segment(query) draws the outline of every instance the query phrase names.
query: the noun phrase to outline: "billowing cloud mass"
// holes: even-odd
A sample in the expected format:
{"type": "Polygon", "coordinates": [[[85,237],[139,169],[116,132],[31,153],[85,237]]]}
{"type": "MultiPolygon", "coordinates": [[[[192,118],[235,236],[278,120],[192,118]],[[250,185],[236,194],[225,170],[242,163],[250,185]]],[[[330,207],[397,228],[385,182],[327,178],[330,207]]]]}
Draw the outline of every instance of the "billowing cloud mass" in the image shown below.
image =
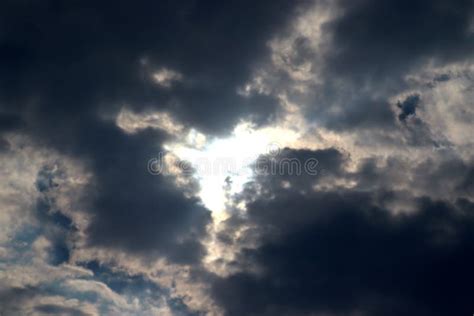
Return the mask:
{"type": "Polygon", "coordinates": [[[140,1],[6,1],[0,3],[0,315],[403,315],[471,315],[474,311],[471,288],[474,278],[474,2],[467,0],[406,0],[140,1]]]}

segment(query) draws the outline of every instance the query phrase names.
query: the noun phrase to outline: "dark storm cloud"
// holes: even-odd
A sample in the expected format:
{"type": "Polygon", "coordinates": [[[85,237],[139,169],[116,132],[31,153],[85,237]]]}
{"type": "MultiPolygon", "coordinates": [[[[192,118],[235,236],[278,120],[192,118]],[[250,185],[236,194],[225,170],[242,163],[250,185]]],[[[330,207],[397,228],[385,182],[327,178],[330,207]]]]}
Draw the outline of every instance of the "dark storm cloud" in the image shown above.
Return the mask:
{"type": "MultiPolygon", "coordinates": [[[[186,198],[182,190],[173,185],[172,178],[153,175],[147,172],[147,161],[158,154],[161,149],[160,143],[167,137],[162,133],[147,129],[141,133],[132,135],[125,134],[111,122],[92,122],[84,121],[71,131],[77,133],[74,144],[55,142],[56,147],[71,156],[83,159],[94,176],[94,180],[88,188],[86,194],[90,200],[86,209],[93,217],[87,232],[88,243],[92,246],[100,246],[125,251],[152,259],[162,255],[173,261],[183,263],[195,262],[206,253],[199,239],[205,235],[205,229],[210,220],[209,211],[201,206],[197,198],[186,198]]],[[[55,177],[61,177],[61,172],[49,172],[44,168],[39,174],[37,185],[38,191],[45,192],[58,188],[55,177]]],[[[42,220],[46,225],[53,215],[61,210],[44,210],[43,214],[48,213],[47,220],[42,220]]],[[[46,199],[40,201],[45,208],[50,207],[50,201],[46,199]]]]}
{"type": "Polygon", "coordinates": [[[66,3],[54,1],[3,1],[0,5],[0,63],[3,71],[0,77],[0,107],[10,114],[0,116],[0,131],[13,129],[23,122],[27,133],[39,144],[54,148],[65,154],[81,159],[93,172],[94,182],[89,189],[88,195],[91,201],[87,210],[95,217],[88,230],[88,243],[132,252],[148,256],[162,255],[175,262],[195,262],[205,253],[200,241],[210,220],[209,212],[194,198],[189,199],[167,178],[147,174],[146,163],[160,151],[163,142],[169,135],[148,130],[136,135],[127,135],[111,121],[102,118],[116,115],[121,107],[126,105],[133,110],[153,109],[169,111],[187,126],[198,127],[205,131],[220,132],[230,130],[239,118],[249,116],[259,123],[269,119],[276,103],[272,97],[256,96],[245,97],[237,94],[237,87],[247,80],[253,68],[267,53],[266,42],[273,33],[283,28],[301,1],[231,1],[143,1],[139,2],[113,1],[97,3],[93,1],[70,1],[66,3]],[[153,81],[152,74],[164,67],[182,73],[182,79],[165,88],[153,81]]]}
{"type": "Polygon", "coordinates": [[[473,1],[465,0],[446,1],[440,0],[390,1],[361,0],[359,1],[340,1],[343,12],[341,17],[332,22],[330,28],[333,32],[333,41],[335,54],[331,58],[333,72],[347,75],[353,78],[361,79],[368,76],[376,76],[376,80],[386,80],[391,77],[401,75],[425,58],[432,58],[439,62],[448,62],[473,58],[471,53],[474,48],[473,35],[469,30],[474,6],[473,1]]]}
{"type": "Polygon", "coordinates": [[[210,219],[209,211],[199,205],[197,199],[185,197],[182,191],[173,185],[170,179],[149,174],[146,170],[146,162],[161,150],[159,143],[164,137],[150,129],[135,135],[125,135],[117,127],[99,124],[95,130],[91,127],[83,134],[84,138],[73,151],[80,155],[84,149],[86,158],[90,155],[93,159],[90,166],[97,180],[96,186],[91,187],[90,194],[95,197],[90,212],[95,217],[89,229],[89,242],[93,245],[100,245],[120,249],[147,256],[166,255],[172,260],[183,262],[193,262],[205,254],[199,239],[205,234],[205,228],[210,219]]]}
{"type": "MultiPolygon", "coordinates": [[[[470,285],[474,279],[471,267],[474,262],[473,251],[473,230],[472,204],[464,200],[458,203],[467,205],[466,209],[458,209],[451,205],[426,199],[420,202],[419,214],[399,218],[388,215],[387,211],[378,209],[370,204],[370,197],[365,194],[349,194],[343,193],[327,193],[307,199],[296,196],[267,203],[264,208],[255,209],[255,213],[265,211],[278,218],[278,213],[291,212],[306,217],[307,224],[294,231],[282,225],[274,227],[283,237],[266,241],[256,250],[247,250],[243,255],[246,260],[262,267],[263,274],[240,273],[219,281],[214,286],[214,296],[226,309],[229,315],[303,315],[313,312],[327,312],[335,315],[362,312],[368,315],[439,315],[467,313],[473,308],[469,292],[470,285]],[[301,199],[295,203],[296,197],[301,199]]],[[[265,222],[275,223],[265,216],[265,222]]]]}
{"type": "Polygon", "coordinates": [[[22,121],[20,117],[20,116],[14,114],[4,113],[0,113],[0,132],[9,131],[9,130],[13,130],[21,126],[22,121]]]}
{"type": "Polygon", "coordinates": [[[2,5],[2,30],[0,48],[3,72],[0,81],[4,89],[1,95],[4,106],[27,108],[36,105],[43,111],[66,115],[82,113],[88,109],[97,110],[98,106],[118,107],[127,104],[138,109],[153,107],[170,110],[181,119],[205,130],[231,129],[232,124],[241,116],[251,115],[264,120],[275,106],[275,101],[264,97],[246,98],[236,94],[236,88],[247,80],[253,68],[266,54],[266,43],[272,34],[283,27],[300,1],[261,1],[257,3],[246,1],[223,2],[219,1],[145,1],[137,2],[115,1],[97,3],[92,1],[74,1],[63,3],[54,1],[36,2],[4,1],[2,5]],[[160,87],[151,80],[152,73],[164,67],[181,72],[184,79],[171,88],[160,87]]]}
{"type": "Polygon", "coordinates": [[[10,131],[15,130],[21,127],[23,122],[20,116],[15,114],[7,113],[2,113],[1,104],[0,106],[0,152],[8,150],[10,146],[9,142],[5,139],[3,134],[10,131]]]}
{"type": "MultiPolygon", "coordinates": [[[[390,167],[383,169],[367,161],[354,174],[362,182],[351,189],[339,187],[310,191],[312,181],[308,178],[305,193],[300,186],[286,188],[276,185],[281,177],[269,176],[257,177],[256,184],[248,187],[241,197],[248,207],[244,218],[236,215],[228,221],[232,229],[246,228],[236,240],[229,236],[227,243],[240,242],[251,235],[257,238],[257,248],[244,248],[236,261],[244,267],[258,267],[217,279],[213,284],[213,296],[229,315],[304,315],[320,313],[330,315],[440,315],[469,313],[474,308],[469,289],[474,279],[471,267],[474,263],[474,203],[464,198],[441,200],[427,196],[415,197],[409,192],[404,192],[413,203],[410,213],[396,214],[386,206],[400,193],[384,189],[388,181],[378,189],[368,184],[383,175],[390,167]],[[262,194],[257,188],[259,184],[270,191],[262,194]]],[[[325,162],[334,169],[342,162],[334,158],[332,164],[325,162]]],[[[314,151],[314,158],[322,155],[325,151],[314,151]]],[[[299,156],[296,150],[291,156],[299,156]]],[[[436,180],[443,181],[441,174],[436,180]]],[[[342,178],[351,176],[347,172],[342,178]]]]}
{"type": "Polygon", "coordinates": [[[282,186],[282,181],[287,181],[292,184],[293,189],[298,189],[305,190],[309,189],[308,185],[321,181],[327,177],[341,176],[344,172],[343,167],[348,157],[336,149],[332,148],[314,151],[305,149],[295,150],[287,147],[280,150],[274,155],[263,155],[258,158],[254,166],[254,171],[258,174],[257,178],[264,183],[264,189],[274,189],[282,186]]]}
{"type": "Polygon", "coordinates": [[[372,96],[371,92],[367,93],[361,93],[357,96],[353,96],[353,90],[346,94],[344,91],[339,90],[337,82],[332,86],[330,79],[324,89],[325,91],[323,100],[316,100],[323,102],[325,108],[321,110],[317,110],[318,113],[324,112],[321,119],[326,126],[333,130],[340,131],[378,128],[383,125],[387,130],[395,128],[394,123],[393,114],[390,108],[390,104],[386,100],[372,96]],[[339,106],[339,111],[333,111],[339,106]]]}
{"type": "MultiPolygon", "coordinates": [[[[294,58],[287,60],[289,67],[296,67],[305,62],[313,63],[312,76],[319,79],[316,85],[309,84],[307,91],[289,91],[290,99],[299,104],[304,104],[307,112],[313,120],[320,122],[326,127],[337,131],[356,130],[396,129],[393,111],[388,99],[410,88],[405,76],[418,72],[420,68],[429,64],[433,67],[447,65],[451,63],[472,61],[474,46],[474,33],[470,30],[474,11],[474,3],[468,0],[451,1],[401,0],[378,1],[366,0],[347,1],[343,0],[335,2],[340,13],[333,19],[321,25],[322,33],[327,39],[318,44],[322,49],[309,48],[303,44],[311,39],[311,35],[295,38],[292,48],[294,58]]],[[[444,82],[450,79],[449,75],[435,75],[432,79],[432,85],[444,82]]],[[[282,77],[282,87],[286,87],[291,80],[282,77]]]]}
{"type": "MultiPolygon", "coordinates": [[[[188,274],[191,284],[172,284],[168,291],[142,276],[132,276],[88,263],[96,278],[119,294],[155,302],[175,291],[167,302],[176,314],[194,313],[184,304],[195,286],[210,289],[210,295],[227,315],[418,315],[470,315],[474,310],[471,290],[474,279],[474,163],[466,158],[471,148],[457,154],[448,140],[436,135],[420,113],[429,107],[423,94],[412,90],[433,89],[456,79],[454,73],[430,74],[426,82],[412,87],[406,79],[427,65],[438,67],[473,62],[474,35],[472,28],[474,2],[470,0],[373,0],[337,1],[337,14],[321,26],[323,42],[316,50],[309,35],[298,35],[280,52],[270,52],[268,42],[275,35],[291,33],[290,21],[312,1],[301,0],[223,1],[172,0],[158,1],[26,1],[6,0],[0,2],[0,155],[9,150],[8,134],[22,133],[38,148],[54,149],[53,155],[75,159],[92,175],[81,205],[92,220],[84,231],[85,247],[111,249],[144,261],[164,258],[171,264],[190,265],[178,272],[188,274]],[[247,210],[234,210],[215,240],[239,252],[232,262],[217,258],[230,267],[227,276],[214,275],[202,261],[208,249],[202,244],[212,220],[209,212],[198,198],[184,194],[197,188],[178,188],[171,176],[148,174],[147,165],[175,135],[149,128],[128,135],[113,121],[123,106],[134,112],[153,110],[169,112],[180,124],[214,136],[231,131],[241,118],[251,118],[257,125],[272,122],[282,95],[302,109],[306,119],[338,133],[349,132],[359,138],[377,148],[433,145],[433,154],[419,162],[416,157],[409,161],[395,157],[363,157],[352,170],[351,153],[333,148],[314,150],[284,148],[277,157],[266,161],[268,168],[293,158],[302,164],[312,158],[317,159],[316,173],[259,175],[228,206],[244,204],[247,210]],[[237,90],[267,71],[265,59],[273,60],[273,53],[281,53],[284,65],[268,70],[272,93],[260,93],[258,87],[248,95],[239,94],[237,90]],[[176,72],[181,77],[164,86],[153,80],[153,75],[164,68],[176,72]],[[309,78],[298,81],[298,70],[312,61],[309,78]]],[[[46,166],[37,174],[35,218],[41,225],[17,234],[20,257],[39,236],[48,240],[48,252],[46,265],[59,269],[69,261],[75,246],[73,238],[78,229],[72,219],[56,207],[54,197],[68,171],[46,166]]],[[[54,284],[41,284],[36,287],[13,288],[10,284],[0,287],[0,313],[21,314],[24,303],[46,295],[66,294],[54,284]]],[[[36,313],[76,315],[82,312],[56,303],[36,305],[36,313]]],[[[472,119],[468,110],[463,121],[472,119]]],[[[168,271],[152,271],[167,276],[168,271]]]]}

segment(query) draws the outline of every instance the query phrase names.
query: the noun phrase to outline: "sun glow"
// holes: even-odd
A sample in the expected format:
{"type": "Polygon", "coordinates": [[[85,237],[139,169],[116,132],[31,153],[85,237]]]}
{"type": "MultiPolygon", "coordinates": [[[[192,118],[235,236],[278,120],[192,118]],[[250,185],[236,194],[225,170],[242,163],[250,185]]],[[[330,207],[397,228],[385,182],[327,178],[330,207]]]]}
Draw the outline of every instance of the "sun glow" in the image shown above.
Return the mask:
{"type": "MultiPolygon", "coordinates": [[[[275,152],[284,147],[299,148],[312,148],[314,144],[308,144],[305,140],[305,135],[308,131],[308,127],[301,120],[301,113],[283,97],[282,101],[283,109],[288,113],[273,125],[262,128],[257,128],[249,122],[243,121],[235,127],[231,135],[225,138],[210,137],[194,129],[188,129],[166,112],[155,112],[135,113],[124,108],[116,118],[117,125],[126,132],[133,134],[147,128],[154,128],[163,130],[170,134],[177,136],[175,141],[164,145],[164,149],[171,154],[168,159],[174,163],[186,162],[187,171],[192,167],[193,171],[192,175],[198,182],[200,187],[199,196],[205,206],[210,210],[217,222],[227,217],[227,201],[230,196],[241,191],[244,185],[252,179],[253,174],[252,165],[259,155],[275,152]]],[[[183,166],[177,166],[172,173],[178,174],[184,171],[183,166]]],[[[187,182],[184,178],[179,179],[187,182]]]]}
{"type": "Polygon", "coordinates": [[[201,139],[198,147],[192,142],[169,144],[165,148],[181,159],[190,162],[196,171],[195,175],[199,182],[201,187],[199,195],[205,206],[213,212],[214,216],[221,217],[225,216],[226,203],[228,194],[236,193],[241,191],[245,183],[251,180],[252,173],[251,165],[259,155],[272,151],[291,143],[299,137],[295,131],[276,127],[259,129],[254,129],[251,124],[244,122],[236,126],[231,136],[227,138],[216,138],[207,140],[203,137],[197,137],[195,130],[187,140],[201,139]]]}

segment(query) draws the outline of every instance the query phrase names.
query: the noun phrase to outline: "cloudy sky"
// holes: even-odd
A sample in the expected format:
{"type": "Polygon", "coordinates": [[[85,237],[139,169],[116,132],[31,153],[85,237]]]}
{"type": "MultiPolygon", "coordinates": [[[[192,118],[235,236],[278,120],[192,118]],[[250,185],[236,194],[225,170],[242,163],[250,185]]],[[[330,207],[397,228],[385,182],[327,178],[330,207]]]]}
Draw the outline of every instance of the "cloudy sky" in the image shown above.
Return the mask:
{"type": "Polygon", "coordinates": [[[0,4],[0,315],[120,315],[233,316],[250,315],[287,316],[472,315],[474,309],[474,2],[470,0],[165,0],[161,1],[3,0],[0,4]]]}

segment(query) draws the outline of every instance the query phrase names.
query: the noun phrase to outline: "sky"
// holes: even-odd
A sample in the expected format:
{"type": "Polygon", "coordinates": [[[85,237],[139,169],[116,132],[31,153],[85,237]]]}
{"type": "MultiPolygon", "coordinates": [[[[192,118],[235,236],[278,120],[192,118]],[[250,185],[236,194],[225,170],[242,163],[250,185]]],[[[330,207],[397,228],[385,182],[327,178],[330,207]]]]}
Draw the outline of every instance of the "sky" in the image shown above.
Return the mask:
{"type": "Polygon", "coordinates": [[[474,4],[472,0],[227,0],[93,1],[87,0],[5,0],[0,2],[0,315],[286,316],[471,315],[474,311],[474,4]]]}

